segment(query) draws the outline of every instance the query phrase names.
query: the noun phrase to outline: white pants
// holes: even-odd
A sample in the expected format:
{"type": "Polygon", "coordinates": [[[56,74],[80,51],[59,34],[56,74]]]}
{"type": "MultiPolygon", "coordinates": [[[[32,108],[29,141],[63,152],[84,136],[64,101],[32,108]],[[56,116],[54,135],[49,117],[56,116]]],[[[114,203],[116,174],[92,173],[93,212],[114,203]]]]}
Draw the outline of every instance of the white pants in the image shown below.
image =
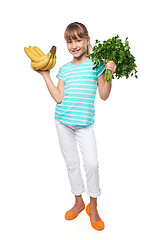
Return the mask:
{"type": "Polygon", "coordinates": [[[66,164],[67,169],[71,187],[71,192],[75,195],[81,195],[85,191],[85,187],[83,181],[80,168],[80,160],[77,148],[77,141],[79,144],[80,150],[82,154],[85,172],[86,172],[87,187],[86,192],[89,196],[95,198],[101,195],[101,191],[99,185],[99,174],[98,165],[97,150],[95,137],[93,127],[93,125],[88,126],[83,128],[77,128],[72,126],[66,125],[55,119],[58,136],[61,150],[63,156],[66,164]]]}

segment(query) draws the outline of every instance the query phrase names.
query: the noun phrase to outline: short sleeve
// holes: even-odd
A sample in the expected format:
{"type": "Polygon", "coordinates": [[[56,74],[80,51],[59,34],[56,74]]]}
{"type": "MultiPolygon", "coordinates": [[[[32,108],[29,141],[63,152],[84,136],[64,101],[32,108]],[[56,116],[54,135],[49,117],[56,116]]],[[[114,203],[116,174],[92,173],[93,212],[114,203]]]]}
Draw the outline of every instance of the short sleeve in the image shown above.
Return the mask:
{"type": "Polygon", "coordinates": [[[97,70],[96,68],[97,74],[97,78],[101,76],[101,74],[105,71],[106,67],[104,64],[100,63],[99,64],[97,70]]]}
{"type": "Polygon", "coordinates": [[[62,73],[62,68],[60,68],[58,74],[55,76],[59,79],[60,79],[64,80],[63,71],[62,73]]]}

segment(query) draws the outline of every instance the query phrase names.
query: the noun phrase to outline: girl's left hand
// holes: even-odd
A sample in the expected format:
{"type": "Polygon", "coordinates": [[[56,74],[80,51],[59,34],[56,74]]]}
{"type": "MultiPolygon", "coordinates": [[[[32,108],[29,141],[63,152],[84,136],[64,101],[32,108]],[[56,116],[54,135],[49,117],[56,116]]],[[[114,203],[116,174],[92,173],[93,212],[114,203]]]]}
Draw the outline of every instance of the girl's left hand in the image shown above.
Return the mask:
{"type": "Polygon", "coordinates": [[[114,61],[108,61],[106,65],[106,71],[107,69],[111,70],[111,75],[113,75],[113,74],[116,70],[117,67],[114,61]]]}

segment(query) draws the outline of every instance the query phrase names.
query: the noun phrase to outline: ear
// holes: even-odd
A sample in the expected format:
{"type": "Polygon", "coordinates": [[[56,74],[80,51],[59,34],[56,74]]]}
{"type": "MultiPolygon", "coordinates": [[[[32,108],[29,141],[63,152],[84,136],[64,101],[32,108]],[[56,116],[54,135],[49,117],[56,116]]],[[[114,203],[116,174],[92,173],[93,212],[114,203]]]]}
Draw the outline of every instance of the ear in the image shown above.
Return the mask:
{"type": "Polygon", "coordinates": [[[90,37],[88,35],[87,44],[88,45],[90,45],[90,37]]]}

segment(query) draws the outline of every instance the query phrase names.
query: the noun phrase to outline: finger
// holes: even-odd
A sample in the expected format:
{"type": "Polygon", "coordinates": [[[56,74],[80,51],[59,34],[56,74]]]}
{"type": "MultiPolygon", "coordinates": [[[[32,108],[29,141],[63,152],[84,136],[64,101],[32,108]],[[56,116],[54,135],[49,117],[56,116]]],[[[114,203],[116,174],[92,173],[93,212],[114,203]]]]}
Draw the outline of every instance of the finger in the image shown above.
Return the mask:
{"type": "Polygon", "coordinates": [[[107,62],[106,67],[109,68],[112,66],[110,62],[107,62]]]}
{"type": "Polygon", "coordinates": [[[107,64],[109,66],[115,66],[115,63],[112,61],[108,61],[107,64]]]}
{"type": "Polygon", "coordinates": [[[111,71],[111,76],[114,72],[114,69],[110,67],[109,67],[106,69],[111,71]]]}
{"type": "Polygon", "coordinates": [[[116,64],[115,63],[114,61],[108,61],[108,63],[112,64],[116,64]]]}
{"type": "Polygon", "coordinates": [[[30,63],[30,66],[33,71],[34,69],[30,63]]]}

